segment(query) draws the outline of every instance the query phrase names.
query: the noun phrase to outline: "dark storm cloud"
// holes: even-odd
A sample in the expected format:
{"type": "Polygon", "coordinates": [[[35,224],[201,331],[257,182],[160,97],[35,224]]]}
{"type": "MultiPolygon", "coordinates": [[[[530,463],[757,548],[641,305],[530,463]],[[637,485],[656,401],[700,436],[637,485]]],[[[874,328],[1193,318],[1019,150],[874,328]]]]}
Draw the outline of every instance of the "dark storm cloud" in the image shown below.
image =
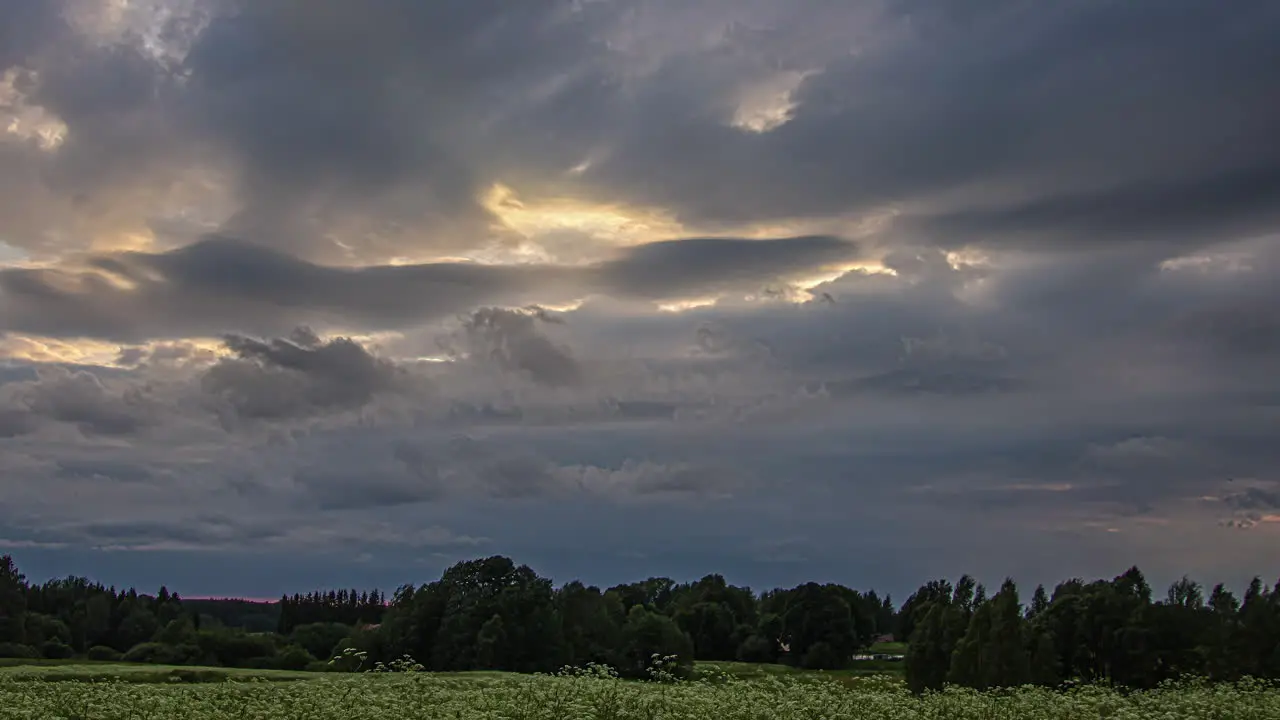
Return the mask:
{"type": "Polygon", "coordinates": [[[106,544],[117,545],[143,545],[155,541],[183,543],[198,545],[210,544],[221,535],[221,539],[225,540],[228,527],[218,523],[208,523],[203,525],[195,523],[181,524],[159,521],[139,521],[135,522],[102,522],[88,524],[75,529],[85,536],[106,544]]]}
{"type": "MultiPolygon", "coordinates": [[[[956,212],[961,239],[986,243],[1013,237],[1026,244],[1048,241],[1091,242],[1100,237],[1198,243],[1216,239],[1221,221],[1234,234],[1253,232],[1275,222],[1280,149],[1269,137],[1280,113],[1270,88],[1277,84],[1280,53],[1272,39],[1280,26],[1280,9],[1264,0],[1239,3],[1226,13],[1213,1],[1086,2],[1048,9],[1023,3],[997,1],[967,4],[963,11],[939,4],[900,3],[852,40],[858,48],[806,79],[795,94],[794,120],[770,132],[752,137],[675,108],[646,126],[648,133],[619,139],[620,148],[583,177],[703,219],[761,218],[872,209],[886,203],[945,203],[945,192],[991,209],[956,212]],[[1064,238],[1066,228],[1088,233],[1064,238]]],[[[956,243],[943,216],[928,227],[931,242],[956,243]]],[[[671,60],[682,69],[705,58],[696,56],[671,60]]],[[[679,83],[675,68],[665,78],[679,83]]]]}
{"type": "Polygon", "coordinates": [[[1280,357],[1280,311],[1269,298],[1266,303],[1246,303],[1194,312],[1179,319],[1174,330],[1185,337],[1203,341],[1218,350],[1222,355],[1273,360],[1280,357]]]}
{"type": "Polygon", "coordinates": [[[457,487],[447,475],[446,468],[451,462],[447,446],[431,446],[401,438],[397,439],[368,432],[330,433],[308,439],[299,453],[307,459],[291,478],[307,500],[323,510],[342,510],[388,508],[439,502],[467,489],[457,487]]]}
{"type": "Polygon", "coordinates": [[[248,244],[221,240],[209,240],[170,253],[102,259],[99,268],[122,275],[138,287],[124,290],[96,275],[20,269],[0,270],[0,293],[5,299],[3,328],[38,334],[101,337],[130,341],[153,338],[219,335],[231,330],[274,335],[301,321],[318,324],[328,318],[378,327],[394,326],[463,312],[481,303],[524,299],[540,282],[555,276],[558,270],[543,268],[507,268],[457,264],[341,269],[315,265],[248,244]],[[59,289],[58,282],[80,284],[76,290],[59,289]]]}
{"type": "Polygon", "coordinates": [[[35,431],[37,425],[35,419],[30,411],[24,408],[5,408],[0,410],[0,438],[12,438],[35,431]]]}
{"type": "MultiPolygon", "coordinates": [[[[66,516],[64,541],[120,547],[254,547],[269,540],[304,548],[463,547],[496,537],[504,550],[593,559],[595,573],[637,549],[688,568],[691,547],[728,572],[764,555],[805,558],[796,581],[851,569],[850,546],[915,571],[969,569],[975,557],[999,574],[1057,559],[1086,575],[1118,559],[1234,572],[1275,555],[1265,531],[1274,503],[1280,257],[1273,233],[1280,224],[1279,6],[1265,0],[1084,0],[1063,5],[995,0],[960,3],[617,0],[609,3],[284,0],[196,3],[209,24],[181,20],[160,32],[177,54],[162,58],[129,37],[85,37],[58,18],[58,3],[0,3],[0,71],[14,67],[15,114],[38,106],[68,126],[60,147],[42,149],[37,135],[0,136],[0,241],[55,262],[0,270],[0,332],[122,340],[125,376],[86,368],[0,371],[0,509],[15,518],[66,516]],[[534,215],[540,199],[600,200],[613,207],[674,213],[698,237],[643,245],[582,265],[389,264],[394,259],[476,254],[513,239],[475,199],[496,182],[510,186],[534,215]],[[627,301],[681,299],[781,283],[859,259],[879,259],[897,275],[855,272],[815,288],[815,302],[730,301],[685,313],[652,314],[627,301]],[[761,132],[730,126],[742,98],[773,82],[793,82],[791,119],[761,132]],[[760,241],[707,237],[764,233],[734,223],[770,220],[794,233],[847,232],[828,216],[888,218],[851,245],[825,236],[760,241]],[[90,273],[59,253],[146,228],[156,231],[154,251],[92,257],[90,273]],[[302,323],[326,333],[402,329],[401,353],[289,331],[302,323]],[[428,322],[458,317],[453,363],[409,363],[439,350],[428,322]],[[231,336],[221,362],[180,343],[142,348],[147,339],[231,336]],[[581,309],[554,316],[510,309],[592,296],[581,309]],[[1214,535],[1221,515],[1259,532],[1214,535]],[[227,218],[222,238],[176,247],[227,218]],[[969,244],[990,251],[985,259],[945,254],[969,244]],[[617,504],[671,500],[649,515],[617,504]],[[466,535],[421,528],[435,516],[466,535]],[[240,519],[190,518],[193,506],[240,519]],[[192,172],[197,191],[168,196],[192,172]]],[[[589,230],[549,231],[588,243],[589,230]]]]}
{"type": "Polygon", "coordinates": [[[958,210],[933,216],[905,217],[892,230],[903,237],[924,239],[946,248],[973,245],[1061,244],[1080,248],[1113,246],[1118,243],[1137,241],[1169,246],[1178,244],[1209,245],[1225,240],[1242,238],[1280,226],[1280,157],[1272,164],[1170,183],[1156,178],[1133,185],[1054,196],[996,209],[958,210]]]}
{"type": "Polygon", "coordinates": [[[357,7],[337,0],[314,2],[229,2],[197,40],[186,60],[193,88],[213,133],[226,139],[260,177],[287,175],[287,185],[298,187],[347,178],[358,184],[380,185],[405,174],[430,173],[464,190],[468,179],[450,174],[443,148],[415,134],[417,128],[399,119],[415,116],[437,126],[463,121],[453,108],[476,109],[476,102],[492,103],[499,92],[518,90],[589,56],[595,43],[582,31],[584,11],[559,0],[535,0],[517,5],[491,0],[460,4],[425,4],[408,0],[380,0],[357,7]]]}
{"type": "Polygon", "coordinates": [[[471,359],[483,362],[491,362],[504,371],[526,373],[534,382],[552,385],[573,384],[580,379],[580,367],[569,350],[557,344],[543,333],[540,326],[562,322],[556,317],[538,308],[519,310],[500,308],[482,308],[464,320],[458,339],[462,343],[461,352],[471,359]]]}
{"type": "MultiPolygon", "coordinates": [[[[494,182],[676,210],[681,217],[708,225],[900,208],[898,234],[916,242],[1043,245],[1141,240],[1195,244],[1262,231],[1275,225],[1280,153],[1270,136],[1280,117],[1272,89],[1278,82],[1280,10],[1265,0],[1243,0],[1226,12],[1212,0],[1088,1],[1047,9],[1011,0],[981,0],[961,10],[927,3],[575,3],[542,0],[513,4],[489,0],[461,5],[382,0],[356,8],[338,0],[251,3],[225,0],[198,7],[200,19],[173,18],[161,36],[189,51],[179,61],[154,56],[126,43],[95,43],[67,30],[53,2],[8,8],[0,64],[35,69],[25,96],[65,121],[70,131],[58,154],[10,158],[23,184],[48,182],[65,206],[46,198],[33,216],[59,223],[59,212],[105,222],[122,214],[155,220],[128,191],[168,188],[184,169],[213,159],[232,171],[233,214],[224,229],[309,259],[333,260],[344,252],[321,236],[334,229],[358,257],[389,259],[406,245],[473,246],[489,235],[490,218],[475,198],[494,182]],[[730,126],[740,94],[780,73],[809,73],[793,90],[793,119],[765,133],[730,126]],[[576,177],[564,173],[589,158],[576,177]]],[[[49,242],[33,236],[16,238],[25,247],[49,242]]]]}
{"type": "MultiPolygon", "coordinates": [[[[351,313],[356,319],[376,322],[380,316],[393,321],[458,311],[488,294],[526,291],[543,279],[536,271],[523,273],[509,268],[450,263],[401,267],[381,266],[347,269],[318,265],[248,243],[222,238],[214,238],[164,254],[126,256],[123,261],[136,260],[139,270],[155,270],[170,282],[209,296],[233,298],[287,308],[320,309],[330,307],[351,313]]],[[[102,265],[103,269],[121,271],[132,280],[139,280],[136,270],[109,258],[102,265]]]]}
{"type": "Polygon", "coordinates": [[[746,287],[774,277],[791,275],[827,265],[835,265],[857,258],[858,247],[846,241],[831,237],[798,237],[780,241],[766,241],[726,238],[693,238],[652,243],[632,249],[621,259],[605,263],[600,269],[603,285],[623,296],[655,298],[677,297],[690,293],[716,294],[727,289],[746,287]]]}
{"type": "Polygon", "coordinates": [[[187,360],[203,358],[208,355],[208,350],[201,350],[190,343],[180,342],[173,342],[169,343],[162,343],[152,346],[146,360],[151,364],[172,363],[179,363],[187,360]]]}
{"type": "Polygon", "coordinates": [[[285,534],[284,530],[240,518],[212,513],[199,513],[180,519],[140,519],[61,524],[49,529],[54,535],[64,538],[73,538],[81,543],[91,544],[103,550],[163,550],[167,549],[212,550],[232,546],[237,542],[261,543],[276,540],[285,534]]]}
{"type": "Polygon", "coordinates": [[[64,29],[59,15],[60,3],[53,0],[46,2],[24,2],[16,0],[0,4],[0,71],[9,68],[42,49],[49,37],[64,29]]]}
{"type": "Polygon", "coordinates": [[[147,483],[155,479],[155,472],[146,465],[124,461],[82,459],[84,458],[67,458],[56,461],[57,477],[68,479],[102,479],[119,482],[147,483]]]}
{"type": "Polygon", "coordinates": [[[304,468],[294,475],[294,480],[307,490],[320,510],[344,510],[393,507],[437,500],[442,497],[440,490],[424,482],[415,482],[415,478],[403,472],[397,472],[393,469],[370,470],[364,457],[358,464],[344,470],[327,466],[304,468]]]}
{"type": "MultiPolygon", "coordinates": [[[[239,161],[242,206],[229,229],[264,237],[293,250],[313,255],[324,250],[303,233],[307,217],[369,211],[386,215],[392,222],[371,224],[379,231],[392,232],[391,223],[453,215],[467,235],[484,230],[487,220],[475,197],[492,179],[492,159],[487,150],[522,121],[505,118],[529,91],[552,83],[600,50],[587,30],[586,16],[600,11],[554,0],[536,0],[515,5],[489,0],[463,4],[381,0],[359,6],[326,0],[316,3],[272,2],[226,2],[192,47],[184,65],[189,77],[183,105],[196,129],[239,161]],[[405,187],[413,188],[412,197],[397,197],[405,187]]],[[[438,236],[435,244],[458,245],[472,240],[438,236]]],[[[566,144],[543,134],[539,145],[566,144]]]]}
{"type": "MultiPolygon", "coordinates": [[[[326,511],[389,509],[411,506],[419,508],[489,507],[528,502],[593,502],[610,504],[677,500],[691,502],[744,488],[746,473],[703,459],[692,463],[635,458],[647,449],[638,445],[609,448],[598,462],[547,451],[542,445],[515,428],[497,432],[483,428],[477,436],[455,434],[451,437],[439,437],[440,432],[425,434],[398,429],[325,431],[308,438],[298,449],[297,456],[306,460],[292,475],[293,487],[301,492],[303,501],[326,511]]],[[[568,436],[555,431],[545,437],[553,449],[568,436]]]]}
{"type": "Polygon", "coordinates": [[[390,361],[373,356],[363,346],[344,337],[322,342],[310,329],[298,328],[289,339],[278,338],[265,341],[231,335],[224,340],[226,348],[235,354],[234,358],[222,359],[204,374],[202,382],[206,391],[226,400],[238,416],[261,419],[277,419],[327,411],[358,408],[367,404],[378,394],[409,389],[411,382],[402,369],[390,361]]]}
{"type": "Polygon", "coordinates": [[[124,436],[131,435],[153,424],[158,416],[158,403],[144,387],[128,386],[122,387],[107,383],[95,373],[48,366],[38,371],[36,380],[12,382],[0,387],[0,431],[7,435],[19,435],[31,432],[46,423],[64,423],[78,428],[83,434],[93,436],[124,436]]]}
{"type": "Polygon", "coordinates": [[[54,336],[85,336],[130,341],[163,337],[221,334],[231,330],[268,334],[281,333],[283,323],[344,321],[372,329],[406,326],[469,311],[480,305],[567,301],[591,293],[650,299],[701,294],[708,288],[753,288],[774,279],[856,257],[857,246],[830,238],[794,238],[765,240],[675,240],[626,250],[615,260],[582,269],[542,265],[489,265],[457,263],[341,268],[317,265],[255,245],[213,238],[165,254],[132,253],[97,258],[92,265],[133,285],[126,290],[99,274],[43,269],[0,269],[0,329],[54,336]]]}
{"type": "Polygon", "coordinates": [[[1280,493],[1260,488],[1253,487],[1239,493],[1232,494],[1226,498],[1227,503],[1232,507],[1238,510],[1280,510],[1280,493]]]}

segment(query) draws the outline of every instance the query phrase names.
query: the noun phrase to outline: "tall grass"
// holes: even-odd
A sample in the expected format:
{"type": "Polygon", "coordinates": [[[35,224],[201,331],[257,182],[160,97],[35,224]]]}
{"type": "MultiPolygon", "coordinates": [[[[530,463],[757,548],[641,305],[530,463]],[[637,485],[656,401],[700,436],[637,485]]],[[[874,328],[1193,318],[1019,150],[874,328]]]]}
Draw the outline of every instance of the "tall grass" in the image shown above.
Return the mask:
{"type": "Polygon", "coordinates": [[[910,718],[1066,720],[1106,718],[1115,720],[1213,718],[1219,720],[1259,720],[1280,718],[1280,690],[1271,684],[1253,681],[1217,686],[1188,681],[1142,692],[1126,693],[1099,687],[1086,687],[1063,693],[1034,688],[987,693],[956,689],[920,697],[911,696],[900,683],[889,679],[859,679],[846,682],[796,682],[783,676],[746,680],[721,676],[690,682],[637,683],[620,681],[599,669],[555,676],[458,678],[422,673],[374,673],[354,675],[322,675],[313,680],[290,683],[231,681],[213,684],[138,684],[122,682],[48,682],[26,679],[0,679],[0,720],[132,720],[137,718],[203,720],[379,720],[418,718],[485,718],[513,720],[564,720],[574,718],[605,720],[810,720],[832,718],[903,720],[910,718]]]}

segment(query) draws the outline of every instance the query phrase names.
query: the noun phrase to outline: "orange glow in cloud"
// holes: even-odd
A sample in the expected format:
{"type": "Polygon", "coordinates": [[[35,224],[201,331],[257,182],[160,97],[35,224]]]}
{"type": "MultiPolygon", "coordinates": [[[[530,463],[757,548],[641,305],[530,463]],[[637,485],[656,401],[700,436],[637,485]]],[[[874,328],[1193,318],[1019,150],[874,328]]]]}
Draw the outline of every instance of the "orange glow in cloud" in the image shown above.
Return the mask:
{"type": "Polygon", "coordinates": [[[544,247],[545,236],[556,232],[573,231],[599,242],[604,248],[637,244],[682,236],[685,228],[665,213],[617,204],[594,204],[566,198],[522,200],[512,188],[496,182],[481,198],[481,204],[495,216],[500,227],[518,234],[527,240],[514,254],[513,260],[552,259],[567,261],[593,259],[592,248],[580,248],[578,253],[568,252],[563,249],[544,247]],[[564,257],[549,258],[552,254],[564,257]]]}
{"type": "Polygon", "coordinates": [[[112,364],[119,351],[118,344],[87,340],[62,340],[51,338],[14,335],[8,335],[0,339],[0,358],[42,363],[101,364],[112,364]]]}

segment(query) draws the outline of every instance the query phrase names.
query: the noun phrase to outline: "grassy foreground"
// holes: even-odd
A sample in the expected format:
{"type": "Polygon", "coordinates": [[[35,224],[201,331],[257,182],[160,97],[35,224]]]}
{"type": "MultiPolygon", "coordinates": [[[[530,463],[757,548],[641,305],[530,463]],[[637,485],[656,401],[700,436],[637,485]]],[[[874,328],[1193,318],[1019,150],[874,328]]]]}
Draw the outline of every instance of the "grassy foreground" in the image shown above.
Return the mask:
{"type": "MultiPolygon", "coordinates": [[[[113,681],[137,683],[202,682],[220,682],[231,680],[297,681],[317,679],[323,675],[317,672],[232,668],[209,666],[185,666],[95,661],[80,659],[56,660],[0,659],[0,678],[24,678],[51,681],[113,681]]],[[[709,661],[696,663],[697,675],[716,677],[729,676],[736,679],[753,680],[776,677],[805,682],[828,681],[851,681],[857,678],[883,676],[901,679],[903,663],[899,662],[861,661],[846,669],[829,671],[812,671],[779,664],[709,661]]],[[[452,677],[461,679],[500,678],[510,674],[488,671],[436,673],[436,677],[452,677]]]]}
{"type": "Polygon", "coordinates": [[[868,661],[855,662],[852,667],[838,670],[809,670],[780,664],[751,663],[718,661],[696,662],[697,673],[701,676],[728,675],[738,679],[756,680],[766,678],[784,678],[799,681],[822,681],[826,680],[849,681],[859,678],[881,677],[902,680],[902,662],[868,661]]]}
{"type": "MultiPolygon", "coordinates": [[[[259,682],[313,681],[340,675],[350,678],[348,674],[262,669],[231,668],[210,666],[190,666],[80,661],[29,661],[23,664],[0,664],[0,688],[8,681],[33,680],[45,682],[86,682],[144,684],[259,682]]],[[[491,671],[436,673],[439,678],[481,680],[520,677],[510,673],[491,671]]]]}
{"type": "Polygon", "coordinates": [[[0,664],[0,684],[7,679],[26,679],[46,681],[73,681],[86,682],[103,681],[141,683],[199,682],[222,682],[231,680],[291,681],[313,679],[320,675],[312,672],[253,669],[80,661],[0,664]]]}
{"type": "Polygon", "coordinates": [[[775,677],[756,680],[724,679],[672,684],[635,683],[594,676],[456,678],[420,673],[322,675],[308,682],[276,683],[258,681],[193,684],[146,684],[115,682],[58,682],[0,677],[0,720],[71,718],[78,720],[124,720],[132,718],[206,720],[387,720],[391,718],[485,718],[639,720],[751,720],[837,718],[888,720],[915,718],[1070,720],[1084,719],[1213,718],[1221,720],[1280,718],[1280,690],[1271,685],[1249,682],[1228,686],[1178,685],[1154,691],[1125,694],[1102,688],[1085,688],[1062,694],[1036,688],[997,693],[954,690],[921,698],[911,697],[898,682],[885,679],[863,679],[845,683],[794,682],[775,677]]]}

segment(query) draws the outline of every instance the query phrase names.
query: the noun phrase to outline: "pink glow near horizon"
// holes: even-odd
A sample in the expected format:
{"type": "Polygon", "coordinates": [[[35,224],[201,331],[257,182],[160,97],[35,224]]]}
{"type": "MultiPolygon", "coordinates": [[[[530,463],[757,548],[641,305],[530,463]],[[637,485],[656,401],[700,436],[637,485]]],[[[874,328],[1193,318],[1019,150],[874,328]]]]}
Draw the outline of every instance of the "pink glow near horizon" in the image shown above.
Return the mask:
{"type": "Polygon", "coordinates": [[[255,603],[274,603],[279,601],[279,598],[230,597],[210,595],[179,595],[184,600],[224,600],[239,601],[255,603]]]}

